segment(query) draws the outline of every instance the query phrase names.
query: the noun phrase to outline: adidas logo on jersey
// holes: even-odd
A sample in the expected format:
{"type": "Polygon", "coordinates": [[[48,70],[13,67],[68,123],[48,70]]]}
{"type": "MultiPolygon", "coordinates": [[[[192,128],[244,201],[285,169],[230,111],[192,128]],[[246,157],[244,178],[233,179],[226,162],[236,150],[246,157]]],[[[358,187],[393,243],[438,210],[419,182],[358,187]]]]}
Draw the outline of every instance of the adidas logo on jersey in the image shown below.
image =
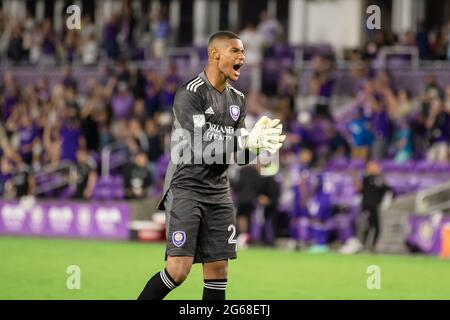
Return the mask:
{"type": "Polygon", "coordinates": [[[209,114],[213,115],[214,113],[213,108],[212,110],[212,106],[210,106],[205,112],[205,114],[209,114]]]}

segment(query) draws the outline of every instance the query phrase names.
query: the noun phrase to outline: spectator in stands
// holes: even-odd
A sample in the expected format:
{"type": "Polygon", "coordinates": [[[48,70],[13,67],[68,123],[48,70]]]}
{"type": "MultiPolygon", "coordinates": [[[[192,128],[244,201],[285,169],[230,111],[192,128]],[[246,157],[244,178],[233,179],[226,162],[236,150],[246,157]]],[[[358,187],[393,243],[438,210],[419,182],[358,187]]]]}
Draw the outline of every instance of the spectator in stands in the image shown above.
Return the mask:
{"type": "Polygon", "coordinates": [[[436,60],[446,60],[447,58],[448,38],[448,30],[446,24],[442,25],[438,31],[437,50],[436,60]]]}
{"type": "Polygon", "coordinates": [[[421,105],[421,113],[427,118],[429,117],[431,108],[431,102],[436,99],[438,98],[441,93],[441,90],[438,83],[436,78],[434,75],[430,74],[425,79],[425,83],[424,87],[423,92],[420,97],[421,105]]]}
{"type": "Polygon", "coordinates": [[[377,57],[379,49],[378,44],[374,41],[369,41],[365,46],[364,51],[362,55],[363,60],[373,60],[377,57]]]}
{"type": "Polygon", "coordinates": [[[135,66],[131,67],[130,68],[130,75],[129,82],[130,88],[135,98],[139,100],[144,98],[145,96],[145,77],[142,71],[139,67],[135,66]]]}
{"type": "Polygon", "coordinates": [[[321,118],[332,119],[332,115],[330,109],[330,105],[335,82],[335,80],[332,74],[332,63],[329,57],[318,55],[313,58],[313,65],[314,71],[313,78],[311,82],[311,94],[315,97],[314,114],[315,116],[321,118]]]}
{"type": "Polygon", "coordinates": [[[296,105],[295,100],[297,96],[299,88],[299,84],[298,77],[294,70],[290,68],[285,69],[281,72],[280,79],[277,90],[278,98],[282,107],[283,111],[290,115],[296,113],[296,105]]]}
{"type": "Polygon", "coordinates": [[[428,46],[427,50],[428,54],[428,58],[429,60],[433,60],[437,58],[439,54],[439,45],[440,47],[438,34],[435,30],[431,30],[433,31],[428,32],[427,37],[428,42],[427,46],[428,46]]]}
{"type": "Polygon", "coordinates": [[[96,64],[97,63],[100,52],[99,51],[99,47],[98,42],[96,38],[95,33],[91,33],[87,39],[82,42],[81,47],[81,60],[84,65],[88,66],[92,66],[96,64]]]}
{"type": "Polygon", "coordinates": [[[260,173],[255,165],[249,165],[238,168],[236,174],[231,181],[231,185],[236,197],[236,209],[238,233],[237,244],[240,248],[246,248],[250,240],[250,225],[251,217],[255,210],[256,209],[258,193],[262,182],[260,173]]]}
{"type": "Polygon", "coordinates": [[[14,105],[18,102],[19,98],[19,91],[18,86],[15,82],[12,76],[12,73],[6,72],[4,76],[3,86],[2,90],[3,100],[2,102],[3,106],[1,111],[2,119],[3,121],[7,121],[11,114],[13,110],[14,105]]]}
{"type": "Polygon", "coordinates": [[[152,118],[160,108],[160,96],[161,80],[158,74],[155,70],[148,70],[146,74],[145,83],[145,103],[147,114],[152,118]]]}
{"type": "Polygon", "coordinates": [[[149,161],[149,165],[152,176],[157,176],[156,168],[156,164],[159,159],[163,154],[163,144],[162,142],[163,138],[159,131],[158,125],[154,118],[147,118],[145,124],[145,131],[148,141],[148,147],[147,153],[149,161]]]}
{"type": "Polygon", "coordinates": [[[397,128],[394,134],[395,156],[395,162],[400,164],[411,159],[413,155],[414,147],[412,135],[412,131],[408,122],[407,118],[400,118],[397,122],[397,128]]]}
{"type": "Polygon", "coordinates": [[[118,86],[118,90],[116,94],[114,94],[111,100],[111,104],[114,118],[116,119],[123,120],[127,118],[130,114],[134,103],[134,98],[130,91],[126,82],[119,82],[118,86]]]}
{"type": "Polygon", "coordinates": [[[331,234],[331,229],[329,224],[333,214],[333,206],[332,206],[330,194],[324,190],[323,178],[320,174],[312,179],[312,191],[307,202],[307,208],[310,219],[311,239],[314,245],[322,247],[327,245],[330,240],[331,234]]]}
{"type": "Polygon", "coordinates": [[[397,120],[405,117],[409,115],[413,110],[413,103],[411,100],[411,93],[406,89],[400,89],[393,101],[392,105],[390,105],[390,109],[389,114],[392,120],[397,120]]]}
{"type": "Polygon", "coordinates": [[[129,85],[131,75],[129,65],[127,60],[125,59],[120,59],[117,63],[117,67],[115,72],[117,80],[119,83],[122,82],[126,83],[129,87],[130,83],[129,85]]]}
{"type": "Polygon", "coordinates": [[[122,52],[124,52],[126,56],[131,56],[131,52],[134,47],[134,41],[133,37],[136,24],[136,20],[133,15],[133,11],[131,7],[131,1],[123,1],[119,17],[119,25],[118,23],[119,31],[118,38],[120,47],[122,52]]]}
{"type": "Polygon", "coordinates": [[[419,21],[418,24],[418,30],[416,34],[416,38],[415,38],[419,53],[420,60],[421,59],[427,59],[429,58],[428,45],[428,40],[427,33],[424,26],[424,21],[419,21]]]}
{"type": "Polygon", "coordinates": [[[96,166],[95,162],[89,157],[87,151],[84,149],[78,149],[76,153],[77,162],[76,165],[76,189],[73,198],[78,199],[84,199],[86,200],[91,198],[93,193],[94,188],[96,184],[97,178],[96,166]]]}
{"type": "Polygon", "coordinates": [[[100,125],[98,120],[99,116],[99,105],[96,106],[96,102],[95,98],[87,101],[81,110],[80,115],[81,120],[80,125],[81,134],[85,138],[86,142],[86,149],[89,151],[98,151],[100,144],[100,125]]]}
{"type": "Polygon", "coordinates": [[[66,87],[63,91],[64,103],[64,112],[66,117],[68,118],[72,118],[78,120],[80,120],[80,115],[81,109],[77,100],[77,96],[75,91],[71,85],[70,87],[66,87]]]}
{"type": "Polygon", "coordinates": [[[296,119],[291,122],[288,135],[288,140],[291,150],[296,153],[304,149],[312,150],[314,146],[313,137],[313,131],[311,128],[311,115],[307,112],[300,112],[296,119]]]}
{"type": "Polygon", "coordinates": [[[42,43],[43,39],[42,28],[42,23],[39,23],[37,21],[32,30],[29,31],[29,56],[28,58],[30,63],[34,65],[39,63],[41,58],[42,58],[42,43]]]}
{"type": "Polygon", "coordinates": [[[294,182],[292,187],[293,195],[293,211],[291,215],[290,230],[291,238],[295,240],[295,242],[292,247],[295,249],[299,249],[304,246],[309,245],[310,237],[310,223],[308,211],[307,206],[308,191],[307,184],[309,177],[309,173],[294,172],[294,182]]]}
{"type": "Polygon", "coordinates": [[[147,154],[149,150],[149,143],[148,138],[144,130],[140,121],[136,118],[132,118],[128,123],[128,145],[131,152],[135,154],[139,152],[143,152],[143,153],[147,154]]]}
{"type": "Polygon", "coordinates": [[[376,162],[369,162],[366,167],[366,173],[363,178],[362,182],[357,188],[362,194],[361,216],[363,220],[361,228],[362,234],[362,242],[366,249],[372,251],[376,251],[376,246],[380,232],[380,224],[379,209],[386,192],[391,191],[391,189],[385,182],[379,166],[376,162]],[[373,236],[369,241],[369,235],[373,236]]]}
{"type": "Polygon", "coordinates": [[[38,138],[38,133],[31,120],[30,116],[25,112],[21,117],[19,126],[17,130],[18,137],[19,143],[19,149],[18,151],[25,164],[30,165],[32,164],[33,156],[33,147],[36,143],[38,138]]]}
{"type": "Polygon", "coordinates": [[[280,187],[275,177],[276,169],[274,165],[269,163],[269,166],[264,166],[264,171],[270,171],[274,170],[272,175],[261,175],[261,183],[259,191],[258,200],[258,204],[263,207],[264,213],[264,225],[263,240],[264,244],[271,246],[275,245],[277,235],[276,231],[277,227],[277,222],[278,206],[280,195],[280,187]]]}
{"type": "MultiPolygon", "coordinates": [[[[69,88],[76,92],[78,87],[78,82],[74,76],[73,73],[73,69],[70,65],[66,65],[63,70],[63,74],[62,83],[63,84],[65,88],[69,88]]],[[[72,97],[73,100],[76,97],[72,97]]]]}
{"type": "Polygon", "coordinates": [[[415,46],[415,38],[413,34],[410,30],[405,30],[399,37],[399,42],[398,44],[402,46],[415,46]]]}
{"type": "Polygon", "coordinates": [[[161,102],[163,110],[171,112],[175,96],[176,91],[178,87],[181,83],[181,79],[178,73],[177,67],[175,63],[172,63],[169,68],[169,71],[165,78],[162,85],[161,94],[161,102]]]}
{"type": "Polygon", "coordinates": [[[59,132],[59,128],[55,125],[56,119],[55,115],[51,114],[47,117],[49,118],[44,129],[43,134],[44,162],[49,163],[52,167],[56,167],[59,163],[61,154],[61,141],[59,132]]]}
{"type": "Polygon", "coordinates": [[[261,87],[261,67],[263,52],[263,48],[265,40],[261,31],[257,29],[255,23],[248,23],[245,28],[241,32],[239,36],[243,43],[246,43],[245,54],[246,67],[250,69],[251,75],[251,80],[250,91],[260,91],[261,87]]]}
{"type": "Polygon", "coordinates": [[[79,54],[80,54],[79,50],[80,44],[79,33],[80,32],[71,30],[67,32],[63,41],[63,45],[62,45],[60,50],[61,60],[67,63],[71,64],[78,60],[79,54]]]}
{"type": "Polygon", "coordinates": [[[350,157],[351,149],[349,144],[342,133],[337,129],[335,125],[333,125],[328,127],[327,134],[328,143],[329,147],[329,159],[337,158],[339,159],[348,158],[350,157]]]}
{"type": "Polygon", "coordinates": [[[57,39],[52,27],[52,23],[50,19],[45,19],[42,24],[42,39],[41,48],[43,56],[43,64],[48,65],[54,65],[56,61],[57,39]]]}
{"type": "Polygon", "coordinates": [[[110,19],[106,23],[103,30],[103,46],[106,51],[108,57],[115,60],[119,57],[120,54],[119,45],[117,41],[119,30],[118,22],[119,18],[119,13],[113,13],[110,19]]]}
{"type": "Polygon", "coordinates": [[[145,106],[145,103],[143,99],[136,99],[132,111],[130,115],[131,118],[135,118],[139,119],[141,124],[143,125],[145,121],[148,117],[145,106]]]}
{"type": "Polygon", "coordinates": [[[9,160],[5,155],[1,155],[3,156],[0,156],[0,198],[6,196],[9,192],[10,194],[11,184],[12,170],[10,161],[9,160]]]}
{"type": "Polygon", "coordinates": [[[388,149],[389,143],[391,136],[391,122],[383,100],[379,99],[373,104],[372,125],[374,133],[374,140],[372,146],[372,158],[375,160],[381,160],[385,158],[388,149]]]}
{"type": "Polygon", "coordinates": [[[35,181],[30,169],[20,158],[17,158],[13,171],[11,178],[11,183],[12,189],[14,193],[14,198],[20,198],[28,195],[32,195],[34,192],[35,181]]]}
{"type": "MultiPolygon", "coordinates": [[[[43,102],[47,102],[50,100],[51,94],[50,86],[47,78],[46,78],[43,77],[38,79],[36,85],[36,89],[38,93],[39,99],[43,101],[43,102]]],[[[57,86],[53,89],[56,90],[57,86]]]]}
{"type": "Polygon", "coordinates": [[[307,148],[301,150],[298,154],[298,165],[297,170],[301,173],[306,170],[307,171],[312,170],[314,163],[314,154],[312,150],[307,148]]]}
{"type": "Polygon", "coordinates": [[[124,176],[125,186],[125,197],[128,199],[138,199],[147,197],[148,189],[152,182],[152,177],[148,168],[148,160],[147,155],[143,152],[138,152],[135,156],[133,162],[126,167],[124,176]]]}
{"type": "Polygon", "coordinates": [[[450,21],[448,21],[446,25],[446,29],[445,32],[444,37],[446,37],[447,51],[447,60],[449,60],[450,62],[450,21]]]}
{"type": "Polygon", "coordinates": [[[445,95],[445,109],[448,111],[450,111],[450,83],[448,86],[447,84],[445,95]]]}
{"type": "Polygon", "coordinates": [[[428,151],[427,158],[430,162],[447,162],[448,158],[450,139],[450,113],[445,109],[445,105],[442,99],[437,98],[432,101],[431,107],[431,111],[430,115],[427,120],[426,125],[429,131],[430,143],[430,147],[428,151]]]}
{"type": "Polygon", "coordinates": [[[258,25],[258,31],[262,34],[265,41],[264,45],[266,49],[270,49],[281,39],[283,32],[281,24],[274,18],[270,16],[266,10],[263,10],[260,14],[260,21],[258,25]]]}
{"type": "Polygon", "coordinates": [[[17,64],[21,62],[25,54],[21,27],[18,23],[12,27],[12,32],[9,41],[8,51],[7,55],[10,60],[17,64]]]}
{"type": "Polygon", "coordinates": [[[303,246],[308,245],[310,240],[310,230],[309,228],[310,224],[307,206],[308,197],[310,192],[308,186],[308,182],[312,175],[314,155],[310,149],[301,149],[295,162],[292,163],[288,174],[291,181],[291,186],[293,194],[293,211],[291,214],[289,226],[291,236],[295,242],[291,244],[293,248],[299,249],[303,246]]]}
{"type": "Polygon", "coordinates": [[[96,27],[93,22],[91,18],[90,14],[83,14],[82,17],[81,24],[83,32],[80,33],[81,41],[81,43],[85,43],[87,41],[91,38],[91,36],[96,34],[96,27]]]}
{"type": "Polygon", "coordinates": [[[373,134],[369,123],[364,115],[362,108],[358,107],[354,114],[352,119],[348,126],[349,131],[351,135],[351,148],[352,159],[360,159],[364,160],[368,159],[369,152],[369,148],[373,142],[373,134]]]}
{"type": "Polygon", "coordinates": [[[166,57],[166,50],[170,34],[170,26],[167,15],[167,7],[162,7],[160,12],[157,16],[157,18],[154,24],[153,37],[153,57],[162,59],[166,57]]]}
{"type": "Polygon", "coordinates": [[[60,128],[59,132],[61,145],[61,154],[60,159],[75,162],[76,160],[76,153],[78,149],[81,145],[85,146],[85,140],[81,133],[79,126],[79,120],[75,118],[67,118],[60,128]]]}

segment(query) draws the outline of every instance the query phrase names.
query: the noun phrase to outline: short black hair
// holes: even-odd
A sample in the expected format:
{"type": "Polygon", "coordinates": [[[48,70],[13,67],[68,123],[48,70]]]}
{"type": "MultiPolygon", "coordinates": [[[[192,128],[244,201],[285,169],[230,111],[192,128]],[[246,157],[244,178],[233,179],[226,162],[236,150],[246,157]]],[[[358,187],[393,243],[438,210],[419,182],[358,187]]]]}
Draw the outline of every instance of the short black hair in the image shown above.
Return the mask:
{"type": "Polygon", "coordinates": [[[208,47],[211,45],[214,40],[218,40],[227,39],[225,40],[234,39],[240,39],[238,35],[233,32],[229,31],[217,31],[219,32],[215,32],[209,39],[208,43],[208,47]]]}

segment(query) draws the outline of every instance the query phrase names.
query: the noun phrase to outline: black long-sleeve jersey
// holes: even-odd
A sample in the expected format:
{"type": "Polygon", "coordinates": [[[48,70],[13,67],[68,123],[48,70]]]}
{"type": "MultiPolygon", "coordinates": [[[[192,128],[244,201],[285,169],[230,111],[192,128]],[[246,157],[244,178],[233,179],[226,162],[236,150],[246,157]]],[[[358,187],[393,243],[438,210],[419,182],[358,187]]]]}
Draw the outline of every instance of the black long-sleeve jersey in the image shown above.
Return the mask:
{"type": "Polygon", "coordinates": [[[209,203],[226,203],[231,202],[229,183],[226,171],[230,163],[248,164],[256,155],[250,153],[245,148],[245,138],[248,134],[245,128],[246,103],[244,94],[227,84],[226,89],[221,93],[211,85],[203,71],[195,78],[187,82],[177,90],[173,107],[174,119],[171,137],[171,152],[169,165],[166,174],[162,199],[158,207],[160,211],[164,209],[164,199],[169,187],[176,191],[176,198],[187,198],[209,203]]]}
{"type": "Polygon", "coordinates": [[[384,196],[386,193],[393,190],[385,183],[383,176],[379,175],[365,175],[363,178],[362,191],[361,189],[362,195],[362,208],[376,208],[380,206],[384,196]]]}

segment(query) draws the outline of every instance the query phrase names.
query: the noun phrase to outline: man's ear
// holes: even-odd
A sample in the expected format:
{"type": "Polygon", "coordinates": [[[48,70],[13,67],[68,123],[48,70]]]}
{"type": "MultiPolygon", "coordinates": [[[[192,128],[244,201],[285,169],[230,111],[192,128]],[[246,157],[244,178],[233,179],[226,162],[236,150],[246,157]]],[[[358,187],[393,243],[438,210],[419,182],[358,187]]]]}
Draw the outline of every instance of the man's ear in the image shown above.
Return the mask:
{"type": "Polygon", "coordinates": [[[216,48],[211,48],[210,53],[213,59],[215,60],[219,60],[220,56],[220,54],[216,48]]]}

